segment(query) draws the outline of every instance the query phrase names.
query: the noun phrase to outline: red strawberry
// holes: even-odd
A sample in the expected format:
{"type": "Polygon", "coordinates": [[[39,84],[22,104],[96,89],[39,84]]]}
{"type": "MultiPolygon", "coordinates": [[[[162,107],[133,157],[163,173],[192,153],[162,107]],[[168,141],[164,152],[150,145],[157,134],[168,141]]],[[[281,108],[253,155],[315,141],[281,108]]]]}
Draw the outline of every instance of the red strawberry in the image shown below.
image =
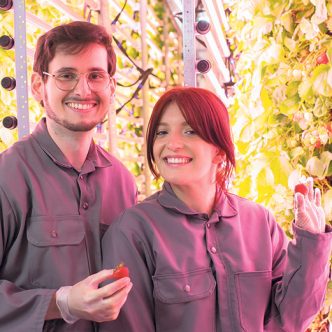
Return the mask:
{"type": "Polygon", "coordinates": [[[326,64],[330,61],[329,60],[327,56],[326,52],[321,53],[318,57],[317,56],[316,62],[318,65],[321,64],[326,64]]]}
{"type": "Polygon", "coordinates": [[[123,264],[125,263],[120,263],[114,268],[113,273],[111,277],[116,280],[120,279],[124,277],[129,277],[129,269],[123,264]]]}
{"type": "Polygon", "coordinates": [[[302,183],[295,185],[295,186],[294,190],[296,194],[298,192],[304,195],[308,194],[308,190],[307,186],[303,183],[302,183]]]}
{"type": "Polygon", "coordinates": [[[332,122],[329,122],[326,126],[327,131],[328,129],[329,135],[330,137],[332,134],[332,122]]]}

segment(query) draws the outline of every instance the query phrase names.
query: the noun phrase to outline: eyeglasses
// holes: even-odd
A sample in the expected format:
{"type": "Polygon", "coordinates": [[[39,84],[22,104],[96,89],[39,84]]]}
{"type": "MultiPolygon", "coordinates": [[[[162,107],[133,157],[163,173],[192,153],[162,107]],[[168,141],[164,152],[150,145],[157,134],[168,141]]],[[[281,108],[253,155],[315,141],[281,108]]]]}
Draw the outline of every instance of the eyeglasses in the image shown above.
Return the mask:
{"type": "Polygon", "coordinates": [[[55,79],[55,83],[58,89],[65,91],[70,91],[74,89],[77,85],[80,79],[81,74],[82,76],[83,74],[91,91],[100,91],[105,89],[109,86],[111,77],[107,72],[101,71],[94,71],[83,73],[78,73],[70,71],[60,72],[56,74],[52,74],[45,72],[42,73],[55,79]]]}

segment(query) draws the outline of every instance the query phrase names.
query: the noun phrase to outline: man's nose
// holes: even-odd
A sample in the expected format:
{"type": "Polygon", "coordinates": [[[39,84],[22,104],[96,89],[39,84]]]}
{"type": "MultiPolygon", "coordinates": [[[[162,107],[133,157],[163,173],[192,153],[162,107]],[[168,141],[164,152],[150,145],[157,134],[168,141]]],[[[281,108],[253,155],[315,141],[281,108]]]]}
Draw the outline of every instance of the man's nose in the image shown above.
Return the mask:
{"type": "Polygon", "coordinates": [[[81,95],[79,96],[84,96],[84,95],[92,93],[88,83],[88,79],[86,75],[84,74],[80,74],[78,78],[78,81],[74,89],[74,91],[75,93],[81,95]]]}

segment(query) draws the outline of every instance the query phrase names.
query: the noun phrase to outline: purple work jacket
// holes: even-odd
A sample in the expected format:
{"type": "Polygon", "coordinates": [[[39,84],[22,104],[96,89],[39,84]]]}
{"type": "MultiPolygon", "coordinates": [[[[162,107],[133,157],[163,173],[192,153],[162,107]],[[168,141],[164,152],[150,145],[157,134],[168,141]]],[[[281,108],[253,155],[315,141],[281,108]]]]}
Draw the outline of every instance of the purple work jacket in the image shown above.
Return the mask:
{"type": "Polygon", "coordinates": [[[136,197],[136,188],[132,175],[117,159],[92,142],[86,159],[80,172],[75,170],[48,134],[45,121],[42,120],[31,135],[25,137],[0,155],[0,332],[35,332],[48,331],[63,332],[67,331],[76,332],[93,331],[96,324],[85,320],[80,320],[71,326],[60,319],[43,322],[52,296],[61,286],[72,285],[101,269],[101,236],[110,223],[126,208],[134,204],[136,197]]]}
{"type": "Polygon", "coordinates": [[[294,226],[294,240],[288,243],[286,236],[269,211],[257,204],[229,193],[223,193],[211,216],[193,211],[177,198],[169,184],[165,182],[163,190],[155,194],[140,204],[125,211],[117,222],[113,224],[104,236],[102,243],[103,259],[103,268],[110,268],[122,261],[128,266],[133,284],[133,288],[116,321],[100,324],[100,331],[117,332],[238,332],[242,331],[253,332],[274,331],[303,332],[320,308],[323,302],[329,274],[328,262],[332,244],[330,228],[323,234],[313,234],[294,226]]]}

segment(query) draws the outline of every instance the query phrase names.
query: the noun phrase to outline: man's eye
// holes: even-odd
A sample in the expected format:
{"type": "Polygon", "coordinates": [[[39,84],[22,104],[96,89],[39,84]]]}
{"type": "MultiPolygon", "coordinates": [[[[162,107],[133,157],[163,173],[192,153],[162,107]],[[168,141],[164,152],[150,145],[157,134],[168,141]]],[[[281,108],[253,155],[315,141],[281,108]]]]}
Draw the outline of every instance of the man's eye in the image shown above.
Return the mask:
{"type": "Polygon", "coordinates": [[[69,72],[65,72],[67,73],[62,73],[57,75],[56,78],[60,80],[67,81],[75,80],[77,79],[77,75],[75,73],[69,72]]]}
{"type": "Polygon", "coordinates": [[[89,72],[88,78],[91,80],[103,80],[107,78],[107,75],[105,73],[101,72],[91,72],[90,74],[89,72]]]}

